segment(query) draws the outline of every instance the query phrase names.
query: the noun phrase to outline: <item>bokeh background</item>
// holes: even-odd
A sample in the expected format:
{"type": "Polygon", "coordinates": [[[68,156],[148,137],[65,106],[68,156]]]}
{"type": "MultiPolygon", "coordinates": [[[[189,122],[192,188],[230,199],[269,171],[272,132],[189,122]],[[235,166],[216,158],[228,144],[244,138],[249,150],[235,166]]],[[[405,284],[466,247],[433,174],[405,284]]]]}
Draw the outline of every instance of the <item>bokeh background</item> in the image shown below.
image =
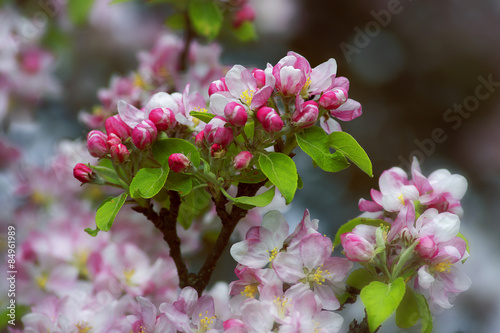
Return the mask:
{"type": "MultiPolygon", "coordinates": [[[[496,0],[455,1],[405,0],[398,1],[252,0],[257,12],[256,21],[259,40],[243,44],[223,33],[221,37],[222,62],[228,65],[237,63],[264,68],[267,62],[276,63],[290,49],[308,58],[313,67],[331,58],[336,58],[339,74],[350,79],[349,97],[361,102],[364,115],[353,121],[342,124],[343,129],[355,137],[371,158],[375,176],[371,179],[355,167],[330,175],[314,168],[308,156],[298,155],[296,160],[305,185],[286,214],[288,220],[298,222],[305,208],[320,221],[325,233],[333,236],[337,227],[360,213],[357,204],[360,197],[369,198],[369,189],[377,187],[378,176],[386,169],[397,165],[407,169],[413,156],[419,158],[425,176],[440,167],[464,175],[470,184],[462,203],[465,211],[462,227],[463,233],[470,238],[471,256],[463,267],[473,282],[471,289],[457,299],[454,309],[438,315],[435,320],[435,332],[446,333],[473,332],[495,333],[500,331],[499,243],[500,184],[500,2],[496,0]]],[[[10,112],[3,120],[1,136],[22,148],[28,161],[42,165],[53,153],[53,148],[59,140],[83,138],[87,130],[78,120],[78,114],[98,103],[97,88],[106,87],[112,74],[124,74],[137,68],[137,51],[151,48],[169,10],[166,6],[151,6],[137,2],[107,6],[106,1],[99,1],[101,8],[91,16],[89,23],[61,34],[46,42],[55,52],[55,75],[60,83],[60,94],[30,102],[24,113],[10,112]]],[[[34,20],[35,13],[46,10],[34,1],[17,1],[16,5],[34,20]]],[[[61,20],[57,26],[65,27],[64,17],[56,13],[48,20],[61,20]]],[[[389,325],[380,332],[405,332],[389,325]]],[[[2,194],[2,204],[11,204],[11,199],[2,194]]]]}

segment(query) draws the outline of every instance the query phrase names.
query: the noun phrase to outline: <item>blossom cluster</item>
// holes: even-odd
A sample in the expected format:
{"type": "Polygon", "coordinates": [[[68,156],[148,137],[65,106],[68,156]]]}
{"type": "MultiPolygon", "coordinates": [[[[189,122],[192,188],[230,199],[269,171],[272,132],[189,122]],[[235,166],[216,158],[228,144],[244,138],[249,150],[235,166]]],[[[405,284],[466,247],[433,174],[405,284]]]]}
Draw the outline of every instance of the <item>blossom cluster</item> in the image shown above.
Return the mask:
{"type": "Polygon", "coordinates": [[[467,242],[459,232],[461,219],[463,212],[460,202],[467,189],[467,181],[463,176],[451,173],[445,169],[436,170],[427,177],[422,174],[418,161],[414,158],[411,171],[411,180],[401,168],[395,167],[383,172],[379,180],[380,191],[371,189],[371,200],[360,199],[359,209],[365,212],[362,216],[376,219],[387,224],[382,226],[359,224],[351,231],[340,236],[346,257],[352,261],[367,264],[381,265],[380,256],[384,256],[384,261],[394,269],[386,274],[400,275],[412,280],[412,284],[416,290],[426,296],[431,308],[450,308],[452,300],[460,293],[465,291],[470,287],[471,281],[455,264],[468,258],[467,242]]]}

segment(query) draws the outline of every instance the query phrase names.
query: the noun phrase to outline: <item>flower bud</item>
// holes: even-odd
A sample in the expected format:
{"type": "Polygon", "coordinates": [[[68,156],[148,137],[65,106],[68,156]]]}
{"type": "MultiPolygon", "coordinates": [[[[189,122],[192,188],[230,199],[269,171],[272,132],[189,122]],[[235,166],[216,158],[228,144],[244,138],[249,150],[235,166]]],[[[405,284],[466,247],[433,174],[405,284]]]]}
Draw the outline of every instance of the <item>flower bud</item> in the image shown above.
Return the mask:
{"type": "Polygon", "coordinates": [[[223,158],[226,152],[225,148],[221,145],[216,143],[211,146],[210,151],[211,156],[215,158],[223,158]]]}
{"type": "Polygon", "coordinates": [[[112,146],[117,145],[122,143],[122,141],[116,134],[112,133],[108,135],[107,140],[107,144],[108,148],[112,146]]]}
{"type": "Polygon", "coordinates": [[[243,22],[248,21],[253,22],[255,19],[256,14],[254,9],[253,8],[253,7],[248,4],[245,4],[236,12],[233,18],[233,26],[236,28],[240,27],[243,22]]]}
{"type": "Polygon", "coordinates": [[[319,113],[318,104],[314,101],[308,101],[303,103],[300,110],[295,111],[292,117],[292,122],[300,128],[306,128],[312,126],[317,122],[319,113]]]}
{"type": "Polygon", "coordinates": [[[206,139],[209,144],[217,143],[223,146],[227,146],[228,144],[232,142],[234,136],[232,128],[225,127],[226,123],[227,123],[226,119],[220,116],[215,116],[206,126],[204,130],[206,139]]]}
{"type": "Polygon", "coordinates": [[[188,157],[181,153],[174,153],[169,156],[168,161],[169,166],[171,170],[177,173],[186,172],[189,168],[191,164],[190,159],[189,161],[188,157]]]}
{"type": "Polygon", "coordinates": [[[73,174],[76,179],[83,183],[89,183],[92,181],[93,177],[93,172],[91,168],[89,166],[82,163],[77,163],[73,170],[73,174]]]}
{"type": "Polygon", "coordinates": [[[340,87],[336,87],[331,90],[326,92],[322,95],[318,101],[319,105],[328,110],[336,109],[337,108],[348,100],[348,93],[346,89],[340,87]]]}
{"type": "Polygon", "coordinates": [[[224,109],[224,113],[228,121],[233,125],[238,127],[243,126],[246,124],[248,117],[246,110],[242,105],[234,101],[227,104],[224,109]]]}
{"type": "Polygon", "coordinates": [[[164,131],[175,126],[176,122],[174,113],[171,109],[167,108],[156,108],[150,111],[149,120],[151,120],[159,131],[164,131]]]}
{"type": "Polygon", "coordinates": [[[114,162],[121,163],[125,162],[129,157],[130,153],[125,145],[120,143],[120,144],[110,146],[110,151],[111,157],[114,162]]]}
{"type": "Polygon", "coordinates": [[[253,156],[250,152],[246,151],[242,151],[235,157],[233,162],[236,170],[240,170],[248,167],[250,162],[253,157],[253,156]]]}
{"type": "Polygon", "coordinates": [[[266,80],[266,76],[265,71],[261,69],[255,68],[252,72],[252,74],[256,81],[257,87],[259,89],[265,86],[266,80]]]}
{"type": "Polygon", "coordinates": [[[362,261],[367,261],[371,259],[374,253],[374,245],[368,241],[363,237],[351,232],[341,235],[341,243],[344,249],[344,253],[349,260],[357,262],[362,261]]]}
{"type": "Polygon", "coordinates": [[[229,90],[225,82],[225,78],[223,76],[221,79],[214,81],[210,84],[209,89],[209,96],[210,96],[214,93],[222,91],[227,91],[229,90]]]}
{"type": "Polygon", "coordinates": [[[108,152],[107,141],[107,135],[102,132],[98,130],[93,130],[88,133],[87,138],[87,148],[91,156],[99,158],[106,156],[108,152]]]}
{"type": "Polygon", "coordinates": [[[108,135],[113,133],[117,135],[120,139],[124,140],[131,136],[132,130],[121,118],[119,115],[115,115],[111,117],[110,117],[105,121],[105,125],[106,131],[108,135]]]}
{"type": "Polygon", "coordinates": [[[418,254],[419,254],[421,258],[426,259],[430,259],[437,255],[438,251],[438,247],[437,245],[434,241],[431,236],[423,236],[425,237],[421,237],[417,240],[421,241],[418,244],[415,249],[418,254]]]}
{"type": "Polygon", "coordinates": [[[279,115],[273,108],[269,107],[261,107],[257,112],[256,116],[258,120],[262,125],[267,132],[278,132],[283,128],[284,124],[279,115]]]}
{"type": "Polygon", "coordinates": [[[135,126],[132,132],[132,141],[136,147],[142,150],[149,148],[156,139],[157,137],[157,128],[151,120],[147,119],[142,121],[142,122],[135,126]]]}
{"type": "Polygon", "coordinates": [[[205,134],[204,130],[202,130],[196,135],[195,140],[195,144],[199,147],[201,148],[204,147],[204,142],[205,138],[204,134],[205,134]]]}

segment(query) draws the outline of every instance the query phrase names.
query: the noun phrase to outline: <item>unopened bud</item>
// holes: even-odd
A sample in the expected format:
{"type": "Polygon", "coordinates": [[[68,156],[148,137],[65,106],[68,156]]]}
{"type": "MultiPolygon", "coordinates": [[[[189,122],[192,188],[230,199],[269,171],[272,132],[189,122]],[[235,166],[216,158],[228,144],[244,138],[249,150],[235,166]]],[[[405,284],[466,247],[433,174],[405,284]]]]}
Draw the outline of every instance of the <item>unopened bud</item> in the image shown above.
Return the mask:
{"type": "Polygon", "coordinates": [[[347,258],[351,261],[357,262],[364,261],[369,261],[373,257],[375,249],[374,245],[363,237],[355,234],[356,233],[349,232],[341,235],[341,243],[345,254],[347,258]]]}
{"type": "Polygon", "coordinates": [[[269,107],[261,107],[257,112],[256,116],[258,120],[262,125],[265,131],[270,132],[278,132],[283,128],[284,124],[281,118],[277,112],[273,108],[269,107]]]}
{"type": "Polygon", "coordinates": [[[73,173],[74,177],[82,183],[104,184],[104,180],[93,171],[88,165],[81,163],[77,163],[73,169],[73,173]]]}
{"type": "Polygon", "coordinates": [[[151,120],[159,131],[164,131],[175,126],[176,122],[174,113],[171,109],[167,108],[156,108],[150,111],[149,120],[151,120]]]}
{"type": "Polygon", "coordinates": [[[242,151],[235,157],[233,162],[234,164],[235,169],[239,170],[244,169],[248,167],[250,162],[253,157],[253,155],[248,151],[242,151]]]}
{"type": "Polygon", "coordinates": [[[438,251],[438,246],[430,236],[419,237],[419,243],[415,248],[416,252],[424,259],[430,259],[437,255],[438,251]]]}
{"type": "Polygon", "coordinates": [[[209,144],[216,143],[225,146],[232,142],[234,136],[232,128],[225,127],[227,120],[220,116],[216,116],[207,124],[204,130],[206,139],[209,144]]]}
{"type": "Polygon", "coordinates": [[[246,124],[248,117],[246,110],[242,105],[238,103],[233,101],[234,102],[230,102],[225,106],[224,110],[224,114],[229,122],[233,125],[238,127],[243,126],[246,124]]]}
{"type": "Polygon", "coordinates": [[[113,133],[117,135],[120,139],[124,140],[131,136],[132,130],[121,118],[118,114],[108,118],[105,122],[105,126],[107,134],[109,135],[113,133]]]}
{"type": "Polygon", "coordinates": [[[233,26],[236,28],[240,27],[243,22],[248,21],[253,22],[255,19],[256,14],[254,9],[253,8],[253,7],[248,4],[245,4],[236,12],[233,18],[233,26]]]}
{"type": "Polygon", "coordinates": [[[303,103],[300,110],[295,111],[292,117],[292,122],[300,128],[306,128],[312,126],[316,123],[318,119],[319,111],[318,104],[314,101],[308,101],[303,103]]]}
{"type": "Polygon", "coordinates": [[[129,159],[130,153],[125,145],[120,143],[120,144],[110,146],[110,152],[112,160],[118,163],[122,163],[129,159]]]}
{"type": "Polygon", "coordinates": [[[108,148],[112,146],[117,145],[122,143],[122,141],[116,134],[112,133],[108,135],[107,140],[107,144],[108,148]]]}
{"type": "Polygon", "coordinates": [[[216,143],[211,146],[210,151],[211,156],[215,158],[223,158],[226,152],[225,148],[221,145],[216,143]]]}
{"type": "Polygon", "coordinates": [[[324,93],[320,98],[318,102],[322,107],[328,110],[332,110],[339,107],[347,101],[348,97],[348,93],[346,89],[340,87],[336,87],[331,90],[324,93]]]}
{"type": "Polygon", "coordinates": [[[225,82],[225,78],[223,76],[221,79],[214,81],[210,84],[208,94],[209,92],[209,96],[210,96],[214,93],[222,91],[228,91],[228,88],[225,82]]]}
{"type": "Polygon", "coordinates": [[[261,69],[255,68],[252,72],[252,74],[256,81],[257,87],[259,89],[265,86],[266,80],[266,76],[265,71],[261,69]]]}
{"type": "Polygon", "coordinates": [[[108,154],[107,137],[104,133],[98,130],[93,130],[88,133],[87,138],[87,148],[91,156],[99,158],[103,157],[108,154]]]}
{"type": "Polygon", "coordinates": [[[205,138],[204,134],[205,134],[204,130],[202,130],[196,135],[195,140],[196,147],[197,146],[201,148],[204,147],[204,142],[205,138]]]}
{"type": "Polygon", "coordinates": [[[132,141],[136,147],[142,150],[149,148],[157,138],[157,130],[154,124],[151,120],[147,119],[142,121],[142,122],[135,126],[132,132],[132,141]]]}
{"type": "Polygon", "coordinates": [[[179,173],[186,172],[189,168],[191,164],[191,163],[188,157],[181,153],[175,153],[171,155],[170,155],[168,159],[168,163],[171,170],[177,173],[179,173]]]}

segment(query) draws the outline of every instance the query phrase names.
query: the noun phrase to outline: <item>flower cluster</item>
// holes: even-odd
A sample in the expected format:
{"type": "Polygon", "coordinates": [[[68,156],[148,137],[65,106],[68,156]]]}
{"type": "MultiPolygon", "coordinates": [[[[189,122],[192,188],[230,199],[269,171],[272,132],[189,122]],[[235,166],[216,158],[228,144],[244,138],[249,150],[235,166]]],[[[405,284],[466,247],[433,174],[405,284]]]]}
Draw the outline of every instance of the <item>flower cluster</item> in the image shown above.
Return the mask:
{"type": "Polygon", "coordinates": [[[446,169],[437,170],[427,177],[423,176],[416,158],[412,163],[411,180],[402,169],[395,167],[384,172],[379,179],[380,191],[371,189],[372,201],[361,199],[359,203],[360,209],[366,212],[361,216],[377,218],[383,224],[379,227],[375,225],[358,224],[352,231],[341,236],[342,244],[347,258],[355,262],[370,263],[381,266],[387,264],[392,271],[383,270],[393,278],[403,276],[407,279],[412,278],[415,289],[426,296],[430,304],[435,307],[450,308],[452,298],[470,287],[471,280],[454,265],[468,258],[467,243],[459,233],[460,221],[463,212],[460,202],[467,189],[467,181],[463,176],[451,173],[446,169]]]}

